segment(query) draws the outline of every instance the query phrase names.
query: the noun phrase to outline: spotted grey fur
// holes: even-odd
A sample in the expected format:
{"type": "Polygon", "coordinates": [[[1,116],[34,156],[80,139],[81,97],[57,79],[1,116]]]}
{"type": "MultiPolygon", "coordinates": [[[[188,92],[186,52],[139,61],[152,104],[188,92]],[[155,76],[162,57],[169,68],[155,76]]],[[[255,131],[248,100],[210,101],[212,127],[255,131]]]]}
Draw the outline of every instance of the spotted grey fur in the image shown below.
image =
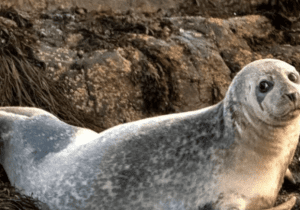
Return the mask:
{"type": "MultiPolygon", "coordinates": [[[[292,159],[297,143],[299,132],[299,80],[292,82],[288,80],[288,74],[292,73],[299,77],[299,75],[293,67],[282,61],[271,59],[265,59],[248,64],[234,79],[224,100],[213,106],[201,110],[150,118],[117,126],[98,134],[90,130],[69,125],[59,120],[49,113],[37,108],[19,107],[0,107],[0,162],[4,167],[12,184],[26,193],[41,200],[50,210],[186,210],[209,209],[219,210],[240,209],[265,209],[273,206],[288,166],[292,159]],[[259,92],[258,86],[261,79],[274,82],[272,88],[264,93],[259,92]],[[291,102],[287,94],[294,94],[296,100],[291,102]]],[[[295,202],[294,198],[284,204],[287,210],[295,202]]]]}

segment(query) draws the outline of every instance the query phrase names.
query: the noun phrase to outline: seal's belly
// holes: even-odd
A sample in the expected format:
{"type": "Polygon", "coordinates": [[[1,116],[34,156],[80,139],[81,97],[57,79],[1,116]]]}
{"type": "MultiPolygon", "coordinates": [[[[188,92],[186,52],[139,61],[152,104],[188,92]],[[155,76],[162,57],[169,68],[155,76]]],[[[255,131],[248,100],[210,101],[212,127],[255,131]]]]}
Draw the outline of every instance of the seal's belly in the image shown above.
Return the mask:
{"type": "Polygon", "coordinates": [[[236,171],[228,171],[220,176],[219,185],[219,196],[221,193],[223,201],[218,204],[222,207],[226,206],[226,202],[232,206],[237,207],[240,209],[258,209],[269,208],[273,206],[283,181],[284,174],[282,173],[284,170],[279,170],[279,167],[275,167],[271,168],[266,165],[263,167],[259,168],[257,163],[254,167],[249,167],[247,171],[242,171],[237,169],[236,171]]]}

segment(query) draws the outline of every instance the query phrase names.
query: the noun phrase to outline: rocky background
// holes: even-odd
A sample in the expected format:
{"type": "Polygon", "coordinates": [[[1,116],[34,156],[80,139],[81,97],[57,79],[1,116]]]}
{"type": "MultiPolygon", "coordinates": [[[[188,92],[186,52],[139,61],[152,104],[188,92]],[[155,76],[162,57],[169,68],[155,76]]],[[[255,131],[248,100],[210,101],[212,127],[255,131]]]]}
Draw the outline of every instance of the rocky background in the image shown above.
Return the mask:
{"type": "MultiPolygon", "coordinates": [[[[300,70],[300,11],[300,3],[296,0],[196,0],[140,1],[128,0],[116,1],[92,0],[85,3],[68,0],[39,1],[29,0],[7,1],[3,0],[0,14],[0,106],[36,106],[51,112],[67,123],[92,129],[99,132],[119,124],[159,115],[199,109],[216,103],[222,100],[232,79],[243,66],[255,60],[265,58],[276,58],[290,63],[300,70]]],[[[4,184],[0,188],[0,209],[37,209],[33,200],[24,196],[10,185],[3,169],[0,178],[4,184]]],[[[298,149],[290,168],[298,184],[285,183],[276,204],[282,203],[292,193],[299,198],[294,209],[300,209],[300,169],[299,164],[300,150],[298,149]]]]}

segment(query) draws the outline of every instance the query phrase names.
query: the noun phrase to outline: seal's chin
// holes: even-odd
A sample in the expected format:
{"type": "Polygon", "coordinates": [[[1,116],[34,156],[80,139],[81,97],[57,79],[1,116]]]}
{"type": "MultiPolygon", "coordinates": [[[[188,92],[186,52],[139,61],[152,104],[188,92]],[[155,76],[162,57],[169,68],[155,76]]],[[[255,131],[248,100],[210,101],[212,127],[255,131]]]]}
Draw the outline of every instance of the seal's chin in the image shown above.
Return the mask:
{"type": "Polygon", "coordinates": [[[284,113],[281,117],[282,120],[289,120],[294,119],[300,115],[300,108],[297,108],[290,110],[286,113],[284,113]]]}
{"type": "Polygon", "coordinates": [[[279,114],[278,112],[275,116],[274,112],[270,112],[268,109],[266,110],[270,118],[270,119],[266,121],[266,119],[261,119],[266,123],[272,125],[285,125],[290,121],[296,119],[300,114],[300,108],[292,107],[291,108],[279,114]]]}

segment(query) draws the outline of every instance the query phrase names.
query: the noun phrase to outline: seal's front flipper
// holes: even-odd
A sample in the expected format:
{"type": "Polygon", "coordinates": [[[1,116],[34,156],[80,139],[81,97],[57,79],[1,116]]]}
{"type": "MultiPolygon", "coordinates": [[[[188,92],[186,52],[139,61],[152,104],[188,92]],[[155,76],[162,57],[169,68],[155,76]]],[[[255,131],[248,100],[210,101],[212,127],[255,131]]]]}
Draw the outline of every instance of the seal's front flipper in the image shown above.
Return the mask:
{"type": "Polygon", "coordinates": [[[287,201],[283,203],[278,206],[268,209],[264,209],[267,210],[291,210],[291,208],[295,205],[296,201],[296,197],[294,196],[287,201]]]}
{"type": "Polygon", "coordinates": [[[294,179],[292,174],[290,170],[288,168],[285,175],[285,178],[291,182],[291,183],[296,184],[296,183],[295,179],[294,179]]]}

